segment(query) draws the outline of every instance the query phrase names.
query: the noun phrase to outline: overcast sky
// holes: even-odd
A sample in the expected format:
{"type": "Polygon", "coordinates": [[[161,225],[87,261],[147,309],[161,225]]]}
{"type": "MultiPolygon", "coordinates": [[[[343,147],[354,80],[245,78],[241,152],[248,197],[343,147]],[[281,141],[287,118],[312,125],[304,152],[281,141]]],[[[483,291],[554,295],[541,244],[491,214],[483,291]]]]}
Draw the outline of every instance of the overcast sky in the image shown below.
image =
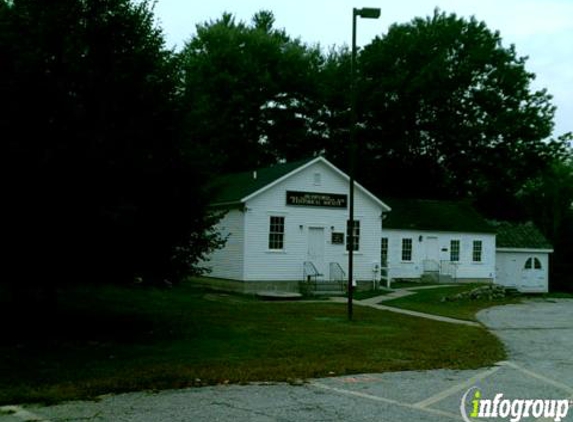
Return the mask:
{"type": "Polygon", "coordinates": [[[396,1],[366,0],[195,0],[158,0],[154,10],[164,31],[169,46],[179,49],[194,34],[196,24],[219,18],[224,11],[233,13],[238,20],[249,21],[255,12],[264,9],[274,12],[277,27],[284,28],[289,35],[299,38],[307,44],[319,44],[325,48],[335,45],[351,44],[352,7],[379,7],[383,11],[379,20],[361,20],[358,24],[358,45],[364,45],[370,42],[375,36],[386,32],[390,24],[408,22],[415,17],[432,15],[436,7],[446,12],[466,17],[474,16],[479,20],[485,21],[490,29],[500,31],[504,45],[514,44],[519,55],[530,57],[526,64],[526,69],[536,74],[535,89],[546,88],[554,96],[553,102],[557,107],[554,136],[573,131],[573,0],[400,0],[396,1]]]}

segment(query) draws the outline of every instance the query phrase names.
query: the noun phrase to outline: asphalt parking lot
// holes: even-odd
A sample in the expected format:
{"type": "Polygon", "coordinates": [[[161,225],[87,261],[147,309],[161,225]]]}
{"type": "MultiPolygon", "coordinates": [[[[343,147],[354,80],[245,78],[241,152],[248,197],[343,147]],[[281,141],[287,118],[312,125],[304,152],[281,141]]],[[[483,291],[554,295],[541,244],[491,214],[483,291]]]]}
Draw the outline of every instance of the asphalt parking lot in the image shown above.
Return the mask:
{"type": "MultiPolygon", "coordinates": [[[[479,388],[483,397],[492,398],[501,392],[504,399],[520,399],[573,400],[573,300],[533,300],[526,303],[486,309],[478,314],[479,320],[492,330],[507,346],[510,359],[493,367],[462,371],[446,370],[400,372],[314,379],[299,385],[277,384],[262,384],[243,386],[218,386],[151,393],[147,392],[107,396],[96,402],[73,402],[47,407],[36,406],[0,408],[0,422],[45,421],[119,421],[140,422],[163,421],[175,422],[202,421],[279,421],[283,422],[324,421],[463,421],[460,406],[463,394],[473,387],[479,388]]],[[[543,421],[556,419],[528,416],[520,419],[526,421],[543,421]]],[[[573,421],[573,405],[569,405],[570,409],[562,421],[573,421]]],[[[511,420],[507,417],[481,420],[511,420]]]]}

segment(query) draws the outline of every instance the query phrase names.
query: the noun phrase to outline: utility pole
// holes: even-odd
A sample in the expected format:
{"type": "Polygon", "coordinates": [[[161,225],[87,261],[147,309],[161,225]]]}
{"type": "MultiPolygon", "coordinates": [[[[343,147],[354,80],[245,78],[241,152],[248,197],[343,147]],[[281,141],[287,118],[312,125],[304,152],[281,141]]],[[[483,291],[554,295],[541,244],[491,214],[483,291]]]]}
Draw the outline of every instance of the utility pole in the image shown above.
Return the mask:
{"type": "Polygon", "coordinates": [[[365,8],[359,9],[353,8],[352,27],[352,43],[351,66],[351,117],[350,140],[350,156],[349,187],[349,219],[347,225],[348,270],[348,319],[352,321],[353,315],[353,290],[354,286],[353,263],[355,245],[354,244],[355,237],[354,204],[354,196],[356,149],[356,127],[357,123],[356,104],[357,100],[356,79],[356,57],[357,53],[356,42],[356,26],[357,16],[370,19],[376,19],[380,17],[381,11],[379,8],[365,8]]]}

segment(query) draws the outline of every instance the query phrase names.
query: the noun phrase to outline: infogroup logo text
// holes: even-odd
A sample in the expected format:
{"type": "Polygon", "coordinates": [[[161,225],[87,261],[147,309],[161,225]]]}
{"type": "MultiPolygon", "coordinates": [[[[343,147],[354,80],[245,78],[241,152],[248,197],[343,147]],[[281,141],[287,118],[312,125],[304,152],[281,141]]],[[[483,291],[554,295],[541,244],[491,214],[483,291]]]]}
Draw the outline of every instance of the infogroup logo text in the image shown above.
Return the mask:
{"type": "Polygon", "coordinates": [[[560,400],[536,399],[504,399],[502,393],[497,393],[493,399],[486,399],[482,397],[482,393],[479,388],[474,386],[466,391],[461,400],[460,411],[465,422],[474,422],[480,418],[509,418],[510,422],[518,422],[525,418],[552,418],[555,422],[559,422],[567,416],[569,409],[572,405],[569,400],[565,399],[560,400]]]}

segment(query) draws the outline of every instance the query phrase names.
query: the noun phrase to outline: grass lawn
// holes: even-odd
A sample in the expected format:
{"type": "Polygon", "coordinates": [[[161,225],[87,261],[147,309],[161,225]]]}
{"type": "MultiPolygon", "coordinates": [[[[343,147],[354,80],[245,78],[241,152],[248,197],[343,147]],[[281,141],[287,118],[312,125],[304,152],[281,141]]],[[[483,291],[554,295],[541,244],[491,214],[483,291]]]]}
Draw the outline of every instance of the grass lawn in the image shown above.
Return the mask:
{"type": "Polygon", "coordinates": [[[435,283],[429,282],[410,281],[406,280],[400,280],[396,281],[392,281],[391,286],[392,289],[403,289],[421,287],[437,285],[440,285],[440,283],[436,282],[435,283]]]}
{"type": "Polygon", "coordinates": [[[55,316],[29,317],[28,311],[20,309],[8,311],[6,306],[0,306],[0,404],[28,402],[55,402],[68,399],[93,398],[104,393],[169,388],[221,383],[240,383],[252,381],[287,381],[293,379],[355,373],[440,368],[478,368],[504,359],[506,353],[499,341],[484,329],[437,322],[356,306],[354,322],[347,321],[345,305],[332,303],[277,302],[267,303],[248,296],[229,295],[197,289],[189,283],[168,290],[148,288],[84,287],[60,293],[60,308],[55,316]]]}
{"type": "Polygon", "coordinates": [[[476,321],[475,315],[479,310],[494,306],[512,303],[519,303],[520,299],[516,297],[507,297],[502,299],[486,300],[488,299],[476,300],[466,299],[462,300],[441,302],[441,298],[472,289],[482,285],[476,284],[466,284],[457,286],[432,289],[417,290],[415,294],[384,302],[384,305],[423,312],[460,319],[476,321]]]}

